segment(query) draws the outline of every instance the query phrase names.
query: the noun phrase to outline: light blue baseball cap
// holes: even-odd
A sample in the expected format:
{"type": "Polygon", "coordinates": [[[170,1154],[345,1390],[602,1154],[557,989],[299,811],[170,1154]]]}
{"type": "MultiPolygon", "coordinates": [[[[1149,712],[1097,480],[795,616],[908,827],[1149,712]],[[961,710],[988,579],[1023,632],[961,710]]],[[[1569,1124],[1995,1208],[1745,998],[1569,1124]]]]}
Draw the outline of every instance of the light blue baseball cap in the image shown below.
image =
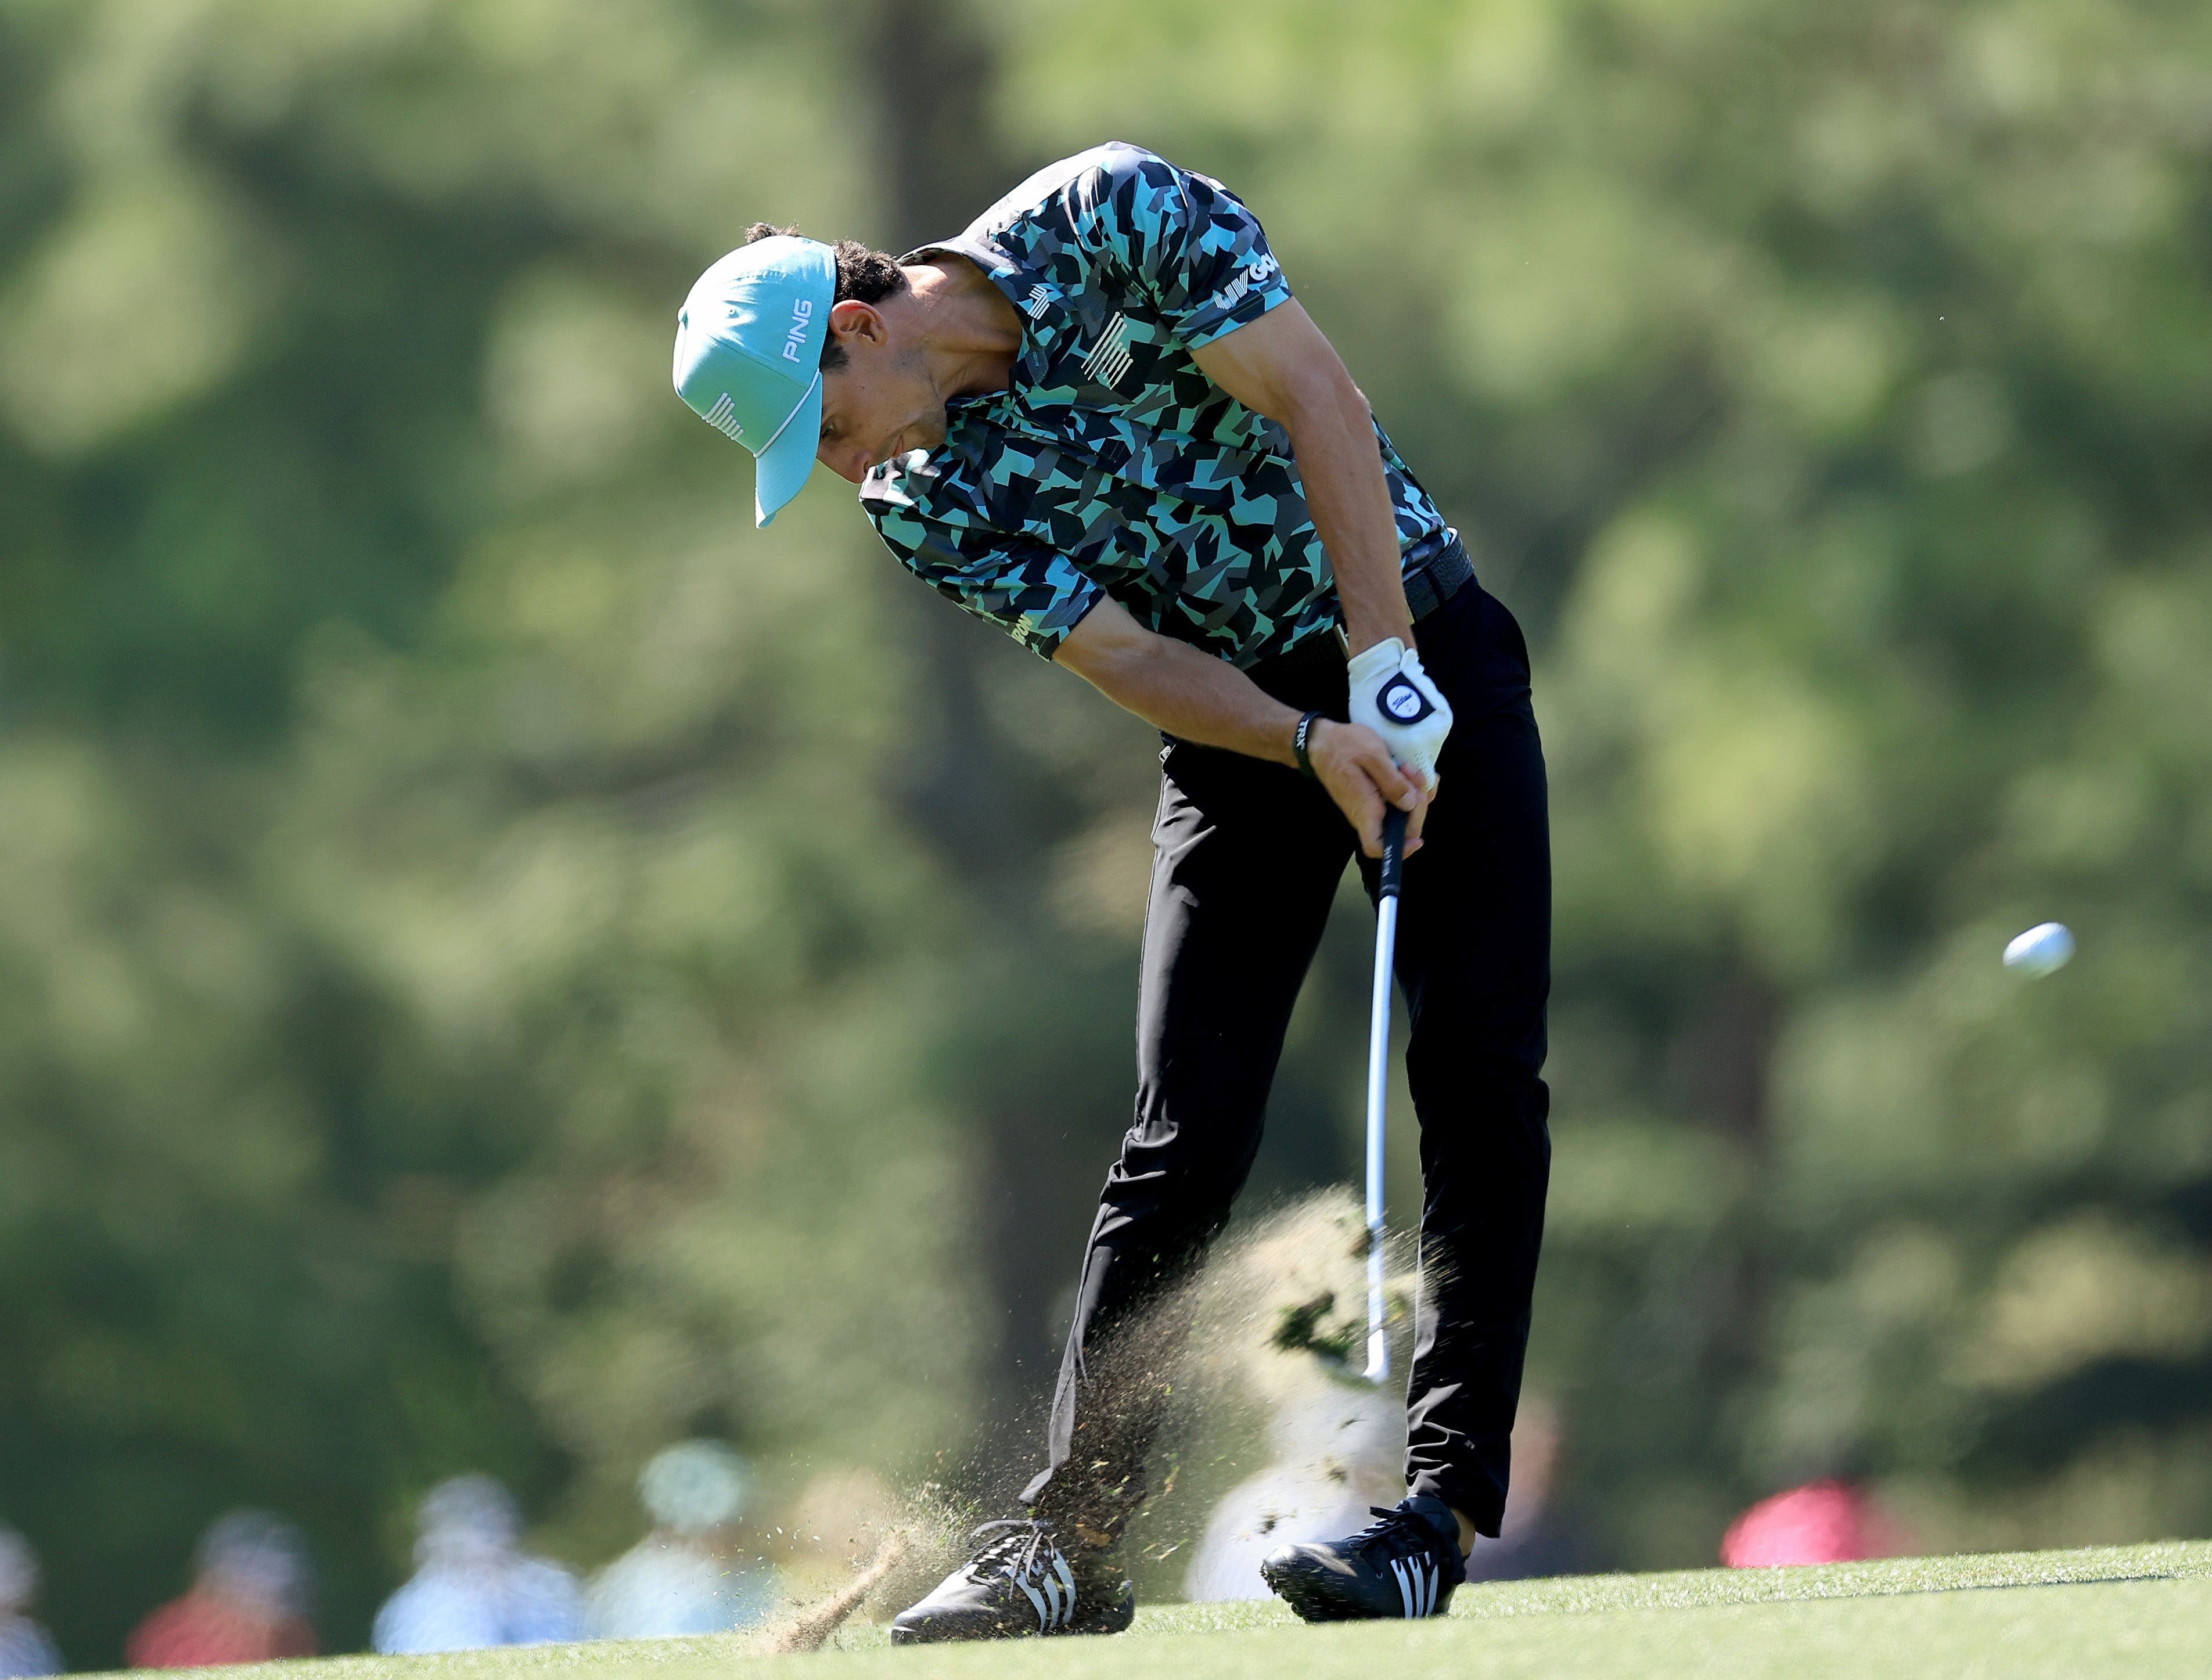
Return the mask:
{"type": "Polygon", "coordinates": [[[815,461],[821,425],[822,385],[819,364],[836,285],[832,249],[817,240],[778,234],[744,246],[717,260],[695,282],[678,316],[673,370],[674,387],[685,403],[711,425],[750,448],[755,454],[757,525],[763,527],[801,490],[815,461]]]}

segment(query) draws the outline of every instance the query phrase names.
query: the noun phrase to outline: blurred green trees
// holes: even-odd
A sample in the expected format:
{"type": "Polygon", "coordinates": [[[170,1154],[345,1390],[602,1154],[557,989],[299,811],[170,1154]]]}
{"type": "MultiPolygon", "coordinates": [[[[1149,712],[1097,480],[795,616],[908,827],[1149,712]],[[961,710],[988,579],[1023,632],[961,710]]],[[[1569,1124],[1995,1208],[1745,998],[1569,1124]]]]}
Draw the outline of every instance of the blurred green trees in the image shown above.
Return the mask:
{"type": "MultiPolygon", "coordinates": [[[[1701,1562],[1741,1502],[1808,1473],[1871,1475],[1931,1546],[2133,1538],[2212,1526],[2212,27],[2198,8],[2055,0],[1814,12],[1763,1],[1238,7],[933,4],[0,3],[0,1509],[47,1553],[52,1616],[74,1661],[109,1661],[216,1509],[256,1500],[307,1523],[326,1574],[325,1635],[349,1645],[403,1568],[411,1497],[453,1469],[506,1475],[579,1562],[632,1537],[628,1480],[653,1447],[702,1429],[737,1440],[783,1501],[842,1467],[923,1474],[1043,1380],[1060,1289],[1121,1115],[1152,764],[1146,731],[902,578],[827,476],[767,534],[751,531],[750,467],[666,392],[669,319],[692,275],[757,217],[901,245],[951,227],[1036,163],[1112,134],[1224,177],[1258,209],[1297,286],[1537,645],[1558,839],[1557,1175],[1533,1376],[1565,1404],[1579,1493],[1626,1564],[1701,1562]],[[2075,965],[2031,987],[1997,970],[2003,937],[2049,916],[2081,935],[2075,965]]],[[[1301,1011],[1262,1174],[1279,1188],[1350,1169],[1361,971],[1356,915],[1301,1011]]]]}

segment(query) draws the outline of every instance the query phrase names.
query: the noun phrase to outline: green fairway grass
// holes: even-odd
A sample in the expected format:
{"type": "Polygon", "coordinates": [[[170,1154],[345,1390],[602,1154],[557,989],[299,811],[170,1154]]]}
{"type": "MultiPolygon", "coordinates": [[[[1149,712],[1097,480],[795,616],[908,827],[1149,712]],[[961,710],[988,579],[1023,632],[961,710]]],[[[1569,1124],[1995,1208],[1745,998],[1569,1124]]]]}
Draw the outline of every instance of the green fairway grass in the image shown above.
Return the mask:
{"type": "Polygon", "coordinates": [[[1431,1674],[1475,1677],[1954,1677],[2006,1680],[2010,1677],[2212,1677],[2212,1543],[2170,1543],[2133,1547],[1877,1562],[1816,1568],[1583,1577],[1462,1588],[1447,1619],[1305,1628],[1274,1601],[1147,1608],[1128,1635],[890,1650],[880,1625],[848,1625],[830,1651],[796,1658],[758,1655],[742,1636],[532,1647],[407,1659],[349,1657],[257,1668],[264,1680],[291,1669],[318,1680],[552,1680],[570,1670],[588,1670],[592,1680],[701,1680],[738,1668],[780,1667],[807,1680],[1019,1680],[1033,1676],[1152,1680],[1396,1680],[1431,1674]]]}

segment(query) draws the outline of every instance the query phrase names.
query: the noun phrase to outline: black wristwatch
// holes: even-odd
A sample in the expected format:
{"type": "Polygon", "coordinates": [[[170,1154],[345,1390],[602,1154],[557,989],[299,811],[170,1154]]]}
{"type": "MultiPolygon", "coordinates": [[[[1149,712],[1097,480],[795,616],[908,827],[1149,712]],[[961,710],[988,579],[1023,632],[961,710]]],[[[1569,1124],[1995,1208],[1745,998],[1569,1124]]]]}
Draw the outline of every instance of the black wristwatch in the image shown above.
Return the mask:
{"type": "Polygon", "coordinates": [[[1309,754],[1309,748],[1313,731],[1323,715],[1318,709],[1304,712],[1299,719],[1293,734],[1292,747],[1298,767],[1308,778],[1318,779],[1309,754]]]}

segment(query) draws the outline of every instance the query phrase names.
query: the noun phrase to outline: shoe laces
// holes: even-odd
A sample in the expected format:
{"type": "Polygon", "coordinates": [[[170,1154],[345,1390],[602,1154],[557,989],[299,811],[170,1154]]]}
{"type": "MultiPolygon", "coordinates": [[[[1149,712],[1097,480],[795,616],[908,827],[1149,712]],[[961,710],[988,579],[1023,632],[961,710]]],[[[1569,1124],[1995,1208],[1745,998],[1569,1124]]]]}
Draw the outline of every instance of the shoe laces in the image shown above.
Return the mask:
{"type": "Polygon", "coordinates": [[[1048,1526],[1037,1519],[1012,1519],[985,1523],[969,1537],[975,1549],[969,1562],[969,1571],[982,1574],[1006,1573],[1019,1581],[1034,1584],[1048,1574],[1067,1574],[1067,1566],[1048,1526]]]}
{"type": "Polygon", "coordinates": [[[1395,1582],[1407,1618],[1433,1616],[1451,1589],[1446,1577],[1456,1572],[1437,1527],[1417,1513],[1398,1508],[1369,1507],[1377,1520],[1352,1537],[1354,1546],[1381,1571],[1385,1568],[1395,1582]]]}
{"type": "Polygon", "coordinates": [[[1386,1557],[1403,1559],[1442,1551],[1441,1537],[1433,1525],[1418,1514],[1401,1508],[1370,1507],[1370,1513],[1378,1519],[1350,1538],[1363,1551],[1381,1551],[1386,1557]]]}
{"type": "Polygon", "coordinates": [[[1073,1572],[1047,1525],[1040,1520],[1016,1519],[984,1524],[970,1537],[976,1549],[967,1567],[970,1578],[982,1585],[996,1575],[1010,1580],[1036,1611],[1039,1633],[1049,1633],[1071,1625],[1076,1614],[1077,1585],[1073,1572]]]}

